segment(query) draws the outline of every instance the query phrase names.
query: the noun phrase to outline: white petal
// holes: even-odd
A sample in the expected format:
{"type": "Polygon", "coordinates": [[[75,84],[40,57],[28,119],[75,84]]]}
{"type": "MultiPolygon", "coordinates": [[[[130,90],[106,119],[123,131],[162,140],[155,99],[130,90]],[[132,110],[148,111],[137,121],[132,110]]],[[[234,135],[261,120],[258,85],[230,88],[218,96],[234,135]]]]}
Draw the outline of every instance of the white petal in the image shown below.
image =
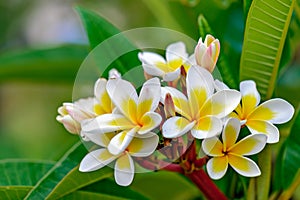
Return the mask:
{"type": "Polygon", "coordinates": [[[156,109],[159,103],[160,98],[161,94],[161,87],[160,82],[158,78],[153,78],[151,79],[150,79],[144,83],[139,96],[138,103],[138,108],[137,110],[138,114],[138,118],[142,117],[146,112],[153,111],[156,109]]]}
{"type": "Polygon", "coordinates": [[[117,184],[122,186],[126,186],[130,185],[133,180],[134,176],[134,164],[132,159],[128,153],[127,153],[122,156],[118,158],[115,164],[115,169],[114,174],[115,180],[117,184]]]}
{"type": "Polygon", "coordinates": [[[180,75],[180,67],[175,70],[176,71],[165,73],[163,77],[163,80],[167,82],[176,80],[180,75]]]}
{"type": "Polygon", "coordinates": [[[114,68],[112,68],[109,72],[109,79],[116,79],[121,78],[121,73],[117,70],[114,68]]]}
{"type": "Polygon", "coordinates": [[[138,130],[138,134],[145,134],[149,132],[158,126],[159,126],[162,120],[162,118],[158,113],[152,112],[148,112],[141,118],[140,122],[142,125],[142,127],[138,130]]]}
{"type": "Polygon", "coordinates": [[[217,92],[211,96],[211,98],[207,100],[202,108],[201,108],[200,112],[201,116],[214,115],[215,117],[222,118],[226,116],[232,112],[238,105],[240,102],[241,97],[240,92],[239,92],[235,90],[224,90],[217,92]]]}
{"type": "Polygon", "coordinates": [[[234,118],[229,118],[226,122],[224,126],[222,137],[223,144],[225,145],[226,149],[227,149],[233,146],[236,142],[240,132],[240,121],[238,119],[234,118]]]}
{"type": "Polygon", "coordinates": [[[217,157],[211,158],[208,162],[206,166],[208,174],[211,178],[216,180],[220,179],[224,176],[226,172],[228,167],[228,163],[227,156],[222,156],[224,157],[217,157]]]}
{"type": "Polygon", "coordinates": [[[184,63],[187,64],[189,66],[197,65],[196,61],[195,54],[193,54],[189,56],[187,61],[184,63]]]}
{"type": "Polygon", "coordinates": [[[151,155],[155,150],[157,146],[159,141],[159,137],[154,133],[150,133],[146,135],[148,136],[140,138],[137,134],[137,137],[134,138],[128,147],[128,151],[130,154],[131,155],[135,157],[145,157],[151,155]]]}
{"type": "Polygon", "coordinates": [[[191,130],[195,124],[195,121],[191,122],[182,117],[178,117],[176,116],[170,118],[166,121],[165,122],[162,127],[162,133],[164,137],[169,138],[175,138],[181,136],[191,130]]]}
{"type": "Polygon", "coordinates": [[[89,119],[82,121],[81,125],[82,127],[82,131],[86,133],[106,133],[115,131],[119,130],[123,130],[133,128],[135,125],[130,122],[127,118],[122,115],[118,114],[105,114],[97,117],[93,119],[89,119]]]}
{"type": "Polygon", "coordinates": [[[255,105],[256,107],[259,104],[260,100],[260,95],[257,90],[256,85],[256,83],[254,81],[250,80],[245,80],[247,81],[242,81],[240,84],[240,91],[242,95],[242,97],[249,95],[255,97],[256,100],[255,105]]]}
{"type": "Polygon", "coordinates": [[[265,121],[255,120],[248,120],[246,123],[246,125],[252,134],[263,134],[267,135],[267,143],[277,143],[279,140],[280,135],[279,132],[278,128],[269,122],[265,121]]]}
{"type": "Polygon", "coordinates": [[[97,170],[101,168],[110,163],[117,158],[117,157],[111,154],[104,148],[103,148],[91,152],[86,155],[81,162],[79,167],[79,171],[84,172],[88,172],[97,170]]]}
{"type": "Polygon", "coordinates": [[[259,153],[261,151],[262,151],[266,144],[267,140],[267,136],[264,134],[256,134],[252,135],[249,135],[241,140],[229,149],[227,150],[230,151],[232,153],[239,155],[251,155],[259,153]]]}
{"type": "Polygon", "coordinates": [[[94,86],[94,94],[97,99],[101,99],[102,96],[105,92],[106,94],[106,88],[107,80],[103,78],[99,78],[96,82],[94,86]]]}
{"type": "Polygon", "coordinates": [[[293,106],[286,101],[282,99],[278,98],[274,99],[272,99],[265,102],[260,105],[250,114],[248,118],[250,119],[257,120],[263,120],[268,121],[275,124],[280,124],[284,123],[288,121],[292,118],[294,113],[294,109],[293,106]]]}
{"type": "Polygon", "coordinates": [[[132,118],[133,113],[135,116],[136,112],[136,108],[138,100],[138,96],[135,89],[131,83],[122,79],[110,79],[107,84],[107,91],[110,97],[114,104],[127,118],[133,120],[132,118]]]}
{"type": "Polygon", "coordinates": [[[59,122],[63,124],[67,131],[73,134],[77,134],[79,133],[81,128],[79,123],[74,120],[70,115],[60,116],[60,115],[56,117],[56,120],[59,122]]]}
{"type": "Polygon", "coordinates": [[[216,157],[224,156],[223,149],[223,145],[219,139],[218,137],[212,137],[210,138],[204,139],[201,146],[202,149],[205,154],[211,156],[218,156],[216,157]]]}
{"type": "Polygon", "coordinates": [[[81,136],[82,135],[86,137],[91,141],[96,144],[102,147],[107,147],[109,144],[111,140],[116,134],[115,132],[111,133],[94,133],[90,134],[92,133],[87,133],[81,132],[81,136]]]}
{"type": "Polygon", "coordinates": [[[241,156],[230,154],[228,154],[228,161],[232,168],[240,174],[246,177],[255,177],[260,175],[261,173],[259,168],[256,164],[255,162],[248,158],[241,156]]]}
{"type": "Polygon", "coordinates": [[[220,81],[216,79],[214,83],[214,88],[215,86],[216,91],[222,91],[220,90],[230,89],[225,83],[220,81]]]}
{"type": "Polygon", "coordinates": [[[149,74],[155,76],[163,76],[165,72],[161,70],[161,69],[156,66],[157,63],[166,63],[165,59],[161,56],[159,54],[148,52],[140,52],[138,55],[139,59],[142,63],[144,71],[149,74]]]}
{"type": "Polygon", "coordinates": [[[184,61],[186,61],[188,56],[185,45],[183,42],[175,42],[177,43],[170,44],[166,49],[166,58],[167,62],[169,62],[173,60],[180,59],[180,58],[184,61]]]}
{"type": "Polygon", "coordinates": [[[128,146],[134,137],[137,130],[137,128],[134,128],[128,131],[124,131],[119,133],[111,139],[110,144],[109,142],[108,148],[109,152],[114,155],[117,155],[125,151],[125,150],[128,146]]]}
{"type": "Polygon", "coordinates": [[[217,135],[221,133],[222,129],[222,122],[219,118],[212,116],[208,116],[200,119],[196,125],[195,125],[191,131],[192,136],[198,139],[203,139],[212,137],[217,135]]]}

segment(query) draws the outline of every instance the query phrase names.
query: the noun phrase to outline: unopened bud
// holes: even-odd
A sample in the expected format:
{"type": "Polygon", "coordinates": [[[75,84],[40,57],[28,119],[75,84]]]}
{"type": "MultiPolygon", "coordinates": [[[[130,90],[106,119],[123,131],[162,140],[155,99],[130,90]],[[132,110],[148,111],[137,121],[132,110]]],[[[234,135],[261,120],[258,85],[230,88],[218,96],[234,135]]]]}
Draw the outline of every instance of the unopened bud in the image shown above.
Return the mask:
{"type": "Polygon", "coordinates": [[[167,119],[176,115],[175,112],[175,107],[172,97],[169,93],[167,93],[165,98],[164,107],[165,115],[167,119]]]}

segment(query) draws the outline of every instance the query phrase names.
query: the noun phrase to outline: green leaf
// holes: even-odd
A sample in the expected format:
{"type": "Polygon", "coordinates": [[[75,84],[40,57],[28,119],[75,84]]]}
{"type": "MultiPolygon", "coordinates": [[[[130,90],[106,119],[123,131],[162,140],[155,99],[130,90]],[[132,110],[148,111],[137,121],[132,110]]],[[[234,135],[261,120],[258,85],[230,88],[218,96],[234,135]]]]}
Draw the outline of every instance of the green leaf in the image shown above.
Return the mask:
{"type": "MultiPolygon", "coordinates": [[[[225,54],[222,54],[222,51],[221,51],[216,68],[219,70],[220,74],[217,74],[215,69],[214,71],[214,77],[215,77],[222,80],[231,88],[237,88],[238,86],[237,73],[234,69],[234,68],[229,65],[228,59],[225,54]]],[[[210,34],[214,35],[214,33],[209,25],[207,21],[203,15],[199,15],[198,19],[198,23],[200,35],[200,37],[205,38],[206,34],[210,34]]],[[[222,50],[222,46],[221,44],[221,48],[222,50]]]]}
{"type": "Polygon", "coordinates": [[[76,167],[81,160],[87,152],[87,151],[81,141],[78,141],[77,143],[72,146],[56,164],[43,176],[28,194],[25,199],[45,199],[51,192],[60,181],[75,167],[76,167]]]}
{"type": "Polygon", "coordinates": [[[75,192],[70,194],[60,199],[63,200],[93,200],[97,199],[114,200],[126,200],[126,198],[119,197],[111,195],[98,193],[92,192],[81,191],[77,191],[75,192]]]}
{"type": "MultiPolygon", "coordinates": [[[[93,192],[97,192],[103,194],[112,195],[117,197],[121,197],[129,199],[137,199],[141,200],[145,200],[149,199],[147,198],[134,190],[133,190],[131,186],[125,187],[124,187],[117,185],[114,179],[115,178],[109,178],[102,180],[88,186],[84,188],[81,190],[93,192]]],[[[139,176],[139,174],[136,174],[136,176],[139,176]]]]}
{"type": "Polygon", "coordinates": [[[263,99],[268,99],[272,96],[275,85],[283,48],[289,25],[293,9],[294,0],[280,0],[276,1],[270,0],[253,0],[247,18],[242,52],[240,64],[240,79],[243,80],[250,79],[254,80],[263,99]]]}
{"type": "Polygon", "coordinates": [[[10,80],[23,80],[46,81],[52,81],[73,82],[76,76],[76,74],[82,62],[88,53],[88,49],[87,46],[77,45],[62,45],[57,47],[38,49],[27,49],[11,52],[5,53],[0,56],[0,82],[10,80]]]}
{"type": "Polygon", "coordinates": [[[32,186],[0,186],[0,194],[1,200],[12,200],[23,199],[26,195],[32,188],[32,186]]]}
{"type": "Polygon", "coordinates": [[[101,67],[103,72],[105,69],[106,71],[104,76],[107,76],[107,72],[112,68],[115,68],[123,74],[132,68],[141,65],[140,61],[139,61],[137,56],[138,52],[137,48],[124,36],[120,32],[119,30],[104,18],[95,13],[80,7],[75,7],[80,16],[88,36],[90,43],[90,47],[97,50],[97,46],[101,43],[105,50],[101,50],[101,52],[97,52],[97,56],[95,57],[96,63],[100,69],[101,67]],[[109,67],[100,65],[102,59],[108,59],[114,61],[109,67]],[[108,67],[104,69],[104,67],[108,67]]]}
{"type": "Polygon", "coordinates": [[[52,167],[53,167],[54,163],[53,161],[38,161],[19,159],[9,159],[5,160],[1,160],[0,163],[0,186],[13,186],[17,185],[24,186],[31,186],[35,185],[42,176],[52,167]]]}
{"type": "Polygon", "coordinates": [[[292,183],[297,173],[300,168],[300,139],[299,135],[300,131],[300,114],[298,111],[298,114],[295,120],[289,136],[286,141],[285,148],[281,159],[279,160],[282,160],[282,164],[281,175],[282,173],[281,180],[282,185],[281,183],[283,189],[288,189],[292,183]]]}
{"type": "Polygon", "coordinates": [[[79,167],[76,167],[70,171],[55,187],[47,197],[47,199],[58,199],[81,188],[113,175],[113,171],[110,167],[103,168],[93,172],[85,173],[79,171],[79,167]]]}

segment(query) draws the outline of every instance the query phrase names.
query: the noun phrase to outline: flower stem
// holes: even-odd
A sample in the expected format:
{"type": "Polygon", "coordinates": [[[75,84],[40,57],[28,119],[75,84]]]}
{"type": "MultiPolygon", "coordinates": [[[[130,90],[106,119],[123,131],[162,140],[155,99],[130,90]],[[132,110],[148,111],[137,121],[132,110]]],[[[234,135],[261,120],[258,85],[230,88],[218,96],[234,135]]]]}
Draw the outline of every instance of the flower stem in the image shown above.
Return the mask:
{"type": "Polygon", "coordinates": [[[199,169],[201,170],[194,170],[192,173],[188,174],[184,174],[200,189],[207,199],[212,200],[224,200],[228,199],[226,197],[218,188],[213,182],[207,175],[203,169],[199,169]]]}

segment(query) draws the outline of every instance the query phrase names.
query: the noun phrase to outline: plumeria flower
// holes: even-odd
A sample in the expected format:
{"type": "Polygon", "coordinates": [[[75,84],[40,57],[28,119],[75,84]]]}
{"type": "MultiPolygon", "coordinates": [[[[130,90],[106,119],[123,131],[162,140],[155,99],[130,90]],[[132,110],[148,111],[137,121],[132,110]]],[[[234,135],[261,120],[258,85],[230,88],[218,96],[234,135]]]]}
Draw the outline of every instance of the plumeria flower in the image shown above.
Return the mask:
{"type": "MultiPolygon", "coordinates": [[[[230,117],[234,117],[240,120],[241,125],[246,125],[252,134],[257,134],[259,133],[266,134],[268,137],[267,143],[275,143],[279,141],[279,131],[277,127],[272,124],[281,124],[286,122],[290,120],[294,114],[294,110],[293,106],[286,101],[279,98],[271,99],[259,105],[260,101],[260,95],[257,90],[255,82],[250,80],[240,82],[240,91],[242,95],[241,105],[240,103],[234,112],[229,115],[230,117]]],[[[220,82],[216,82],[217,87],[220,89],[225,88],[224,84],[220,82]]]]}
{"type": "MultiPolygon", "coordinates": [[[[175,116],[170,118],[163,124],[162,131],[163,136],[167,138],[173,138],[178,137],[190,131],[195,138],[202,139],[215,136],[221,132],[222,128],[222,122],[220,119],[233,111],[240,102],[241,96],[239,92],[234,90],[226,90],[214,93],[213,77],[206,69],[196,66],[192,66],[188,72],[186,80],[187,90],[187,97],[175,88],[167,87],[162,87],[162,99],[165,98],[166,94],[170,93],[174,103],[176,112],[182,116],[175,116]]],[[[164,102],[164,99],[161,101],[164,102]]]]}
{"type": "Polygon", "coordinates": [[[230,118],[225,125],[223,130],[222,137],[223,144],[218,137],[214,137],[203,140],[202,145],[202,149],[207,155],[212,157],[208,162],[206,166],[209,176],[213,179],[218,179],[222,178],[225,174],[227,170],[229,164],[235,171],[244,176],[248,177],[252,177],[259,176],[261,173],[259,168],[254,161],[244,156],[257,154],[266,146],[267,136],[264,134],[260,134],[250,135],[244,138],[237,142],[237,140],[240,130],[240,124],[238,120],[234,118],[230,118]]]}
{"type": "Polygon", "coordinates": [[[112,113],[114,106],[111,101],[106,89],[107,80],[103,78],[99,78],[96,82],[94,86],[94,97],[87,98],[81,99],[72,103],[65,103],[58,109],[59,115],[56,119],[64,125],[67,130],[71,133],[75,134],[79,134],[81,130],[80,123],[86,119],[95,118],[96,116],[108,113],[112,113]]]}
{"type": "Polygon", "coordinates": [[[219,56],[220,50],[220,44],[219,40],[214,38],[213,36],[208,34],[208,36],[207,34],[203,43],[202,38],[200,38],[194,52],[196,61],[198,65],[205,68],[209,71],[211,72],[213,71],[215,67],[219,56]]]}
{"type": "Polygon", "coordinates": [[[164,81],[173,81],[180,77],[180,70],[181,66],[184,66],[186,71],[188,70],[191,65],[195,63],[195,59],[193,55],[188,58],[188,53],[186,52],[186,48],[184,43],[182,42],[176,42],[178,43],[173,43],[169,45],[166,49],[166,59],[165,59],[160,55],[155,53],[149,52],[141,52],[137,55],[142,63],[144,71],[149,75],[162,77],[164,81]]]}
{"type": "Polygon", "coordinates": [[[152,154],[156,148],[158,144],[159,138],[156,134],[152,133],[148,133],[147,137],[133,138],[133,139],[125,150],[117,155],[112,154],[108,151],[107,147],[109,146],[110,140],[114,137],[115,133],[107,133],[105,134],[94,134],[94,137],[91,138],[91,141],[105,148],[98,149],[91,152],[86,155],[83,159],[80,164],[79,170],[82,172],[88,172],[97,170],[109,164],[114,161],[116,161],[114,167],[114,174],[115,180],[117,184],[122,186],[126,186],[130,185],[133,180],[135,171],[134,161],[133,161],[132,157],[144,157],[148,156],[152,154]]]}
{"type": "Polygon", "coordinates": [[[125,150],[133,138],[136,134],[143,135],[148,133],[159,125],[162,119],[158,113],[154,112],[159,104],[161,90],[160,89],[160,83],[158,78],[152,78],[144,83],[139,96],[138,96],[136,91],[130,82],[120,79],[113,79],[108,81],[107,86],[107,92],[119,112],[116,113],[100,115],[94,119],[86,120],[82,123],[82,131],[86,134],[100,134],[117,131],[122,131],[113,137],[108,146],[108,149],[112,154],[117,155],[125,150]]]}

